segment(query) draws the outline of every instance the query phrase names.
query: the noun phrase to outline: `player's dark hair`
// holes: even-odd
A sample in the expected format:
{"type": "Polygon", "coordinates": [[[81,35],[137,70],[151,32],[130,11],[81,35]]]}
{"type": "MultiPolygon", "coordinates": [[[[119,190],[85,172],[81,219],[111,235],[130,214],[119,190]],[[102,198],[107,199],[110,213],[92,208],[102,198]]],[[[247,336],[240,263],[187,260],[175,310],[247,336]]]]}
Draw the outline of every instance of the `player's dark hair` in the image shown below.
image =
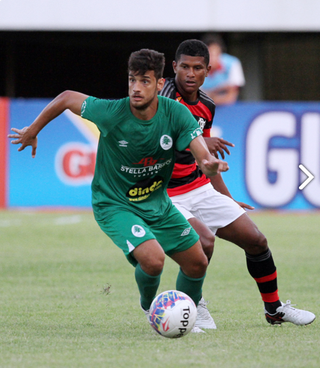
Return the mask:
{"type": "Polygon", "coordinates": [[[175,61],[178,62],[181,56],[182,55],[193,56],[197,56],[204,57],[204,60],[206,64],[207,67],[209,63],[209,54],[207,45],[203,42],[199,40],[195,39],[190,39],[182,42],[178,47],[175,54],[175,61]]]}
{"type": "Polygon", "coordinates": [[[155,76],[157,80],[162,78],[165,64],[165,59],[164,54],[153,50],[147,49],[142,49],[138,51],[132,52],[129,58],[128,65],[128,72],[132,72],[136,75],[144,75],[148,71],[154,71],[155,76]]]}
{"type": "Polygon", "coordinates": [[[205,34],[202,39],[203,42],[208,46],[212,45],[210,44],[215,44],[219,45],[222,51],[222,52],[226,52],[226,46],[222,38],[219,34],[211,33],[207,34],[205,34]]]}

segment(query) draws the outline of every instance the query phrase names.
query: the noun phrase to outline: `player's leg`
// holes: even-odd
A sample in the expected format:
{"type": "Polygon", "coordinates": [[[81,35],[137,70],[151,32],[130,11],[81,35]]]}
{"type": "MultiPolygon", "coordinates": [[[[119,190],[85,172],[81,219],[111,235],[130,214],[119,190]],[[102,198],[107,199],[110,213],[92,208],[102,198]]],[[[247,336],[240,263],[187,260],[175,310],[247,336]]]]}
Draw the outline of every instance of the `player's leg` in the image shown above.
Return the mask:
{"type": "MultiPolygon", "coordinates": [[[[215,237],[212,231],[202,222],[196,218],[194,216],[190,211],[192,211],[194,202],[196,202],[197,196],[202,189],[198,190],[195,190],[185,194],[172,197],[172,201],[176,207],[190,223],[200,237],[200,242],[209,262],[213,254],[215,237]]],[[[202,296],[197,307],[197,317],[195,327],[206,329],[217,329],[216,325],[209,311],[207,306],[208,302],[207,303],[202,296]]]]}
{"type": "Polygon", "coordinates": [[[156,295],[157,290],[160,283],[160,277],[164,263],[165,253],[157,241],[149,226],[138,216],[131,212],[117,209],[116,211],[110,211],[105,218],[101,219],[101,215],[95,217],[100,227],[123,252],[128,260],[135,268],[135,276],[140,294],[140,303],[143,310],[148,311],[152,301],[156,295]]]}
{"type": "Polygon", "coordinates": [[[262,299],[265,303],[265,307],[270,313],[274,313],[281,304],[278,293],[277,280],[277,274],[271,251],[268,247],[267,240],[246,213],[245,213],[230,224],[217,230],[217,236],[233,243],[244,249],[246,255],[247,267],[250,274],[255,280],[259,289],[262,299]]]}
{"type": "Polygon", "coordinates": [[[153,232],[167,255],[174,259],[181,266],[176,285],[177,289],[189,295],[197,305],[201,296],[202,285],[205,275],[208,262],[199,241],[199,237],[192,227],[180,212],[172,205],[167,212],[167,216],[160,221],[154,222],[151,226],[153,232]]]}
{"type": "Polygon", "coordinates": [[[174,261],[180,265],[180,270],[177,278],[176,285],[177,290],[183,291],[191,297],[194,301],[197,306],[202,296],[202,287],[204,280],[208,263],[207,258],[204,253],[201,246],[200,241],[197,241],[192,247],[184,251],[183,251],[169,255],[174,261]]]}
{"type": "Polygon", "coordinates": [[[191,331],[196,333],[203,332],[202,328],[207,329],[216,329],[216,325],[207,308],[207,304],[202,296],[202,286],[204,281],[205,273],[202,278],[201,276],[206,270],[208,263],[208,259],[204,253],[200,242],[198,241],[194,246],[185,251],[174,254],[170,257],[180,265],[180,269],[176,283],[176,289],[187,293],[195,302],[197,306],[197,317],[194,329],[191,331]]]}
{"type": "Polygon", "coordinates": [[[206,225],[196,218],[192,217],[188,219],[188,220],[191,225],[195,231],[196,231],[200,238],[200,242],[203,250],[206,256],[207,256],[208,262],[209,263],[212,257],[214,249],[215,236],[212,232],[206,225]]]}
{"type": "Polygon", "coordinates": [[[135,270],[135,277],[140,293],[140,304],[144,311],[148,311],[152,302],[155,297],[160,281],[160,276],[163,269],[165,258],[165,254],[161,246],[155,239],[151,239],[142,243],[133,250],[133,256],[137,261],[138,263],[135,270]]]}
{"type": "Polygon", "coordinates": [[[233,243],[244,249],[246,255],[247,269],[256,282],[265,306],[265,313],[267,321],[272,324],[280,324],[287,321],[299,325],[303,325],[311,323],[315,318],[314,314],[310,312],[293,308],[288,301],[285,305],[279,300],[277,281],[277,273],[272,254],[268,246],[267,240],[247,214],[245,213],[228,225],[217,230],[217,236],[233,243]]]}
{"type": "Polygon", "coordinates": [[[198,195],[197,192],[200,191],[196,189],[190,192],[184,194],[171,197],[171,199],[176,208],[178,209],[189,222],[198,234],[200,238],[200,242],[202,246],[203,250],[207,257],[209,262],[210,262],[214,249],[215,236],[211,230],[202,222],[198,219],[192,214],[193,204],[198,195]]]}

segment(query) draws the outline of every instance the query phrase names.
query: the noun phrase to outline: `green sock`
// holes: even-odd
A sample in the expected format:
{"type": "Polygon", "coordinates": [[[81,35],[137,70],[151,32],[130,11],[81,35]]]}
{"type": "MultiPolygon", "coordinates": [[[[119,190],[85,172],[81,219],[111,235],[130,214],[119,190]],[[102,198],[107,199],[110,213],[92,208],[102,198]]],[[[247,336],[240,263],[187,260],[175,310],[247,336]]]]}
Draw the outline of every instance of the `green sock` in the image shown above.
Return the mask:
{"type": "Polygon", "coordinates": [[[184,274],[180,268],[176,283],[176,289],[185,293],[194,301],[197,306],[202,296],[202,287],[205,277],[204,275],[202,278],[192,278],[184,274]]]}
{"type": "Polygon", "coordinates": [[[149,275],[142,270],[140,264],[138,264],[135,269],[135,276],[136,280],[139,290],[141,299],[140,300],[141,305],[144,310],[149,310],[151,304],[156,295],[157,290],[159,286],[161,274],[157,276],[153,276],[149,275]]]}

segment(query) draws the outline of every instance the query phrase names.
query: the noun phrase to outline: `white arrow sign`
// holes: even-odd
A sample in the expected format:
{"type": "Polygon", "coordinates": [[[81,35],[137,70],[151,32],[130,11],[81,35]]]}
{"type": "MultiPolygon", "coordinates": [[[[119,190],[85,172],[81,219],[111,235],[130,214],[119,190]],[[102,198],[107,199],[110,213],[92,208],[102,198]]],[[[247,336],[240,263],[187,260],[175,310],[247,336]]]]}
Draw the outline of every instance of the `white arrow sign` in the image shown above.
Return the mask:
{"type": "Polygon", "coordinates": [[[303,190],[314,178],[314,176],[304,165],[300,164],[299,167],[299,168],[307,177],[307,179],[299,186],[299,190],[303,190]]]}

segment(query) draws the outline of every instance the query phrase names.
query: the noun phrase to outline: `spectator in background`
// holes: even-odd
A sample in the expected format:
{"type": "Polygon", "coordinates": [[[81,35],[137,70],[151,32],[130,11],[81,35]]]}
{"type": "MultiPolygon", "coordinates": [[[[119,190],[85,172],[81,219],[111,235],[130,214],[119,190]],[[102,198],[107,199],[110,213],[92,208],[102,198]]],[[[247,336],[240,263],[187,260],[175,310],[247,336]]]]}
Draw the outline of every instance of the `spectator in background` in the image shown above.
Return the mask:
{"type": "Polygon", "coordinates": [[[226,47],[221,37],[216,34],[206,34],[202,40],[208,46],[210,57],[210,63],[211,69],[201,89],[214,100],[216,105],[220,105],[231,104],[236,102],[239,94],[240,88],[245,85],[245,80],[240,60],[234,56],[225,53],[226,47]]]}

